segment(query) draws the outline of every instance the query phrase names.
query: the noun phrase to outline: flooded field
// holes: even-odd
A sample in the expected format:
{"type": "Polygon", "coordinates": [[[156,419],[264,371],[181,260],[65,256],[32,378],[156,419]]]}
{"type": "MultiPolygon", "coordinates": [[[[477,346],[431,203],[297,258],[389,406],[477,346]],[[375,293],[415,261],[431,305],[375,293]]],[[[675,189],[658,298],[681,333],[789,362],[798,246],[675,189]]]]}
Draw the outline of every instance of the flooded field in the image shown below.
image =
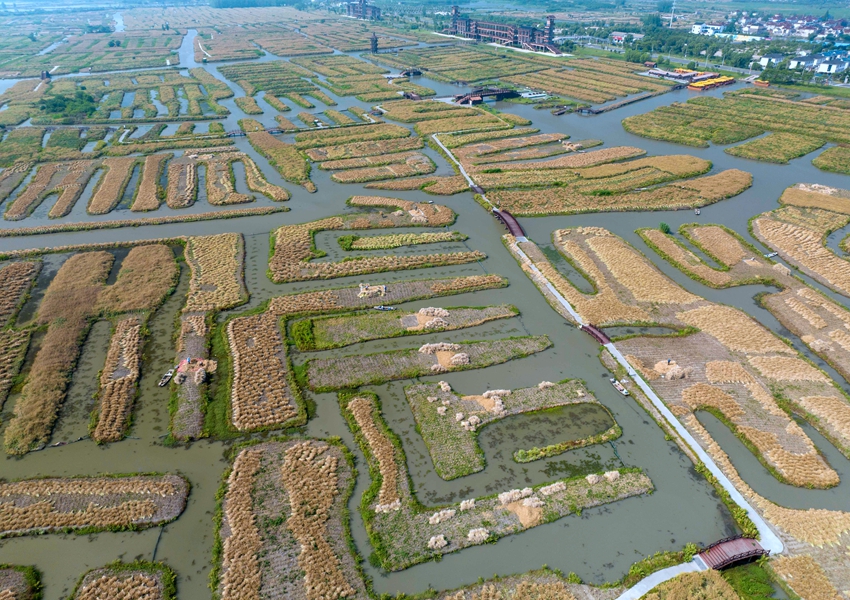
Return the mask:
{"type": "MultiPolygon", "coordinates": [[[[387,572],[368,560],[373,551],[359,505],[370,483],[367,461],[341,413],[336,393],[304,393],[310,406],[309,420],[299,433],[318,438],[339,437],[355,457],[356,481],[349,503],[352,537],[376,594],[415,593],[454,588],[494,576],[525,572],[546,565],[595,584],[621,580],[633,563],[658,551],[678,551],[688,543],[706,545],[739,532],[735,522],[714,489],[634,398],[621,396],[608,381],[614,375],[599,362],[600,345],[554,311],[502,243],[504,228],[468,193],[435,197],[420,191],[383,191],[331,181],[329,171],[311,170],[317,194],[285,181],[267,159],[240,136],[234,148],[250,156],[269,183],[289,190],[288,212],[227,219],[0,238],[0,252],[86,244],[122,245],[130,242],[232,233],[244,235],[244,279],[250,299],[215,316],[219,323],[252,310],[275,296],[353,286],[362,283],[393,285],[403,281],[497,274],[509,279],[508,287],[403,303],[399,308],[517,306],[520,315],[459,330],[367,341],[343,348],[307,353],[290,346],[292,363],[421,347],[429,343],[491,340],[523,336],[548,336],[553,347],[511,362],[467,371],[428,375],[365,388],[378,396],[387,426],[401,440],[416,499],[428,508],[566,478],[630,467],[640,468],[653,482],[654,492],[582,511],[505,538],[397,572],[387,572]],[[277,228],[360,211],[345,201],[355,195],[375,195],[446,206],[458,215],[451,229],[469,237],[465,240],[377,251],[368,256],[481,251],[487,258],[467,264],[278,284],[269,280],[270,236],[277,228]],[[523,388],[578,378],[607,411],[590,403],[507,417],[480,430],[477,438],[487,463],[484,471],[449,481],[439,478],[404,393],[411,383],[445,381],[461,394],[481,394],[486,390],[523,388]],[[600,433],[612,425],[610,416],[623,430],[620,438],[521,465],[512,459],[513,451],[570,441],[600,433]]],[[[21,456],[0,458],[3,479],[119,473],[177,473],[192,484],[186,511],[174,522],[142,531],[46,535],[0,539],[0,563],[33,564],[43,572],[45,600],[65,599],[82,573],[115,560],[163,560],[178,574],[179,600],[209,599],[209,578],[215,534],[216,493],[230,464],[230,448],[247,439],[268,439],[274,432],[234,435],[227,441],[200,440],[168,446],[170,390],[156,383],[174,364],[175,346],[191,273],[178,245],[180,275],[174,290],[149,320],[132,425],[127,439],[100,447],[88,438],[90,417],[113,326],[102,318],[88,330],[67,396],[47,448],[21,456]]],[[[520,218],[527,237],[553,256],[553,231],[573,227],[603,227],[634,246],[665,275],[691,293],[711,301],[740,308],[764,326],[786,338],[848,391],[850,385],[754,299],[757,294],[776,289],[762,283],[718,290],[691,279],[657,255],[634,230],[666,223],[673,229],[694,221],[722,224],[765,253],[771,251],[750,235],[747,221],[757,214],[774,209],[784,189],[801,181],[847,189],[850,178],[817,170],[808,155],[781,167],[730,156],[719,146],[692,148],[637,137],[623,130],[621,119],[691,97],[694,93],[680,89],[597,116],[557,116],[525,105],[497,102],[494,109],[528,118],[543,133],[566,133],[574,140],[601,138],[605,147],[636,146],[651,155],[689,154],[712,162],[715,170],[737,168],[753,174],[753,187],[733,198],[705,206],[697,218],[691,210],[589,214],[520,218]]],[[[779,483],[720,420],[701,412],[698,417],[754,491],[782,506],[850,511],[848,459],[808,424],[805,430],[842,482],[829,490],[810,490],[779,483]]],[[[114,214],[94,216],[85,213],[95,185],[88,186],[67,216],[52,220],[42,209],[27,218],[23,226],[163,216],[175,212],[165,204],[147,214],[127,210],[141,175],[136,166],[114,214]]],[[[193,53],[194,30],[189,31],[179,52],[181,69],[201,67],[234,90],[235,97],[220,101],[232,114],[220,121],[225,131],[238,130],[238,120],[249,117],[274,128],[276,111],[266,104],[262,115],[246,115],[236,104],[244,89],[220,75],[219,64],[196,64],[193,53]]],[[[71,252],[45,254],[43,267],[17,321],[19,326],[34,319],[50,282],[71,252]]],[[[337,239],[348,231],[324,231],[315,236],[316,247],[327,254],[318,263],[365,255],[342,250],[337,239]]],[[[605,329],[611,337],[672,333],[662,327],[618,326],[605,329]]],[[[210,173],[202,167],[198,200],[180,214],[222,210],[208,202],[203,181],[210,173]]],[[[420,77],[415,80],[445,97],[467,89],[420,77]]],[[[427,147],[423,152],[437,164],[435,175],[453,175],[452,167],[439,152],[427,147]]],[[[109,248],[115,259],[106,283],[113,284],[129,249],[109,248]]],[[[15,388],[3,408],[0,434],[7,427],[21,390],[15,388]]],[[[847,300],[802,273],[797,273],[807,284],[844,306],[847,300]]],[[[248,194],[244,164],[235,162],[236,193],[248,194]]],[[[367,103],[328,92],[340,111],[367,103]]],[[[580,275],[565,262],[554,265],[581,288],[580,275]]],[[[207,394],[215,396],[225,377],[217,373],[207,394]]],[[[846,228],[830,235],[830,247],[844,255],[836,246],[846,228]]],[[[251,206],[278,206],[259,193],[251,206]]],[[[18,223],[0,219],[0,229],[18,228],[18,223]]],[[[322,112],[326,108],[304,109],[289,102],[295,111],[322,112]]],[[[278,134],[279,139],[292,143],[294,134],[278,134]]],[[[266,53],[259,61],[283,60],[266,53]]],[[[412,233],[417,229],[399,228],[391,233],[412,233]]]]}

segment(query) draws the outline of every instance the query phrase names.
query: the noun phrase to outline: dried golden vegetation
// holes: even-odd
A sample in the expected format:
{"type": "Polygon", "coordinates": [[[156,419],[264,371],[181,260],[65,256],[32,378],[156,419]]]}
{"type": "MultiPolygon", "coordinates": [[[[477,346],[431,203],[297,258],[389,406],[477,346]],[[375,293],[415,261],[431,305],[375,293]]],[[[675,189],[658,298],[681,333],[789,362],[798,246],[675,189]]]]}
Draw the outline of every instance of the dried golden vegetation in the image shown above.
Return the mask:
{"type": "Polygon", "coordinates": [[[704,250],[723,264],[729,267],[734,266],[746,257],[747,253],[739,240],[727,232],[724,228],[714,225],[693,227],[688,231],[704,250]]]}
{"type": "Polygon", "coordinates": [[[30,330],[1,329],[0,334],[0,410],[4,403],[23,362],[28,346],[30,338],[30,330]]]}
{"type": "Polygon", "coordinates": [[[20,220],[26,218],[43,200],[52,195],[59,195],[48,214],[52,219],[65,216],[79,197],[96,166],[96,162],[89,160],[80,160],[61,163],[46,163],[39,167],[35,175],[26,187],[6,209],[5,218],[9,220],[20,220]]]}
{"type": "Polygon", "coordinates": [[[302,185],[309,191],[315,191],[315,186],[310,180],[310,167],[306,160],[300,153],[296,145],[283,142],[263,130],[249,133],[248,138],[253,148],[268,159],[271,164],[275,167],[283,178],[290,182],[302,185]]]}
{"type": "Polygon", "coordinates": [[[234,307],[246,301],[247,297],[243,276],[244,250],[244,241],[242,235],[237,233],[226,233],[217,235],[190,237],[186,249],[186,259],[191,269],[190,287],[184,312],[205,311],[216,311],[234,307]]]}
{"type": "Polygon", "coordinates": [[[753,366],[766,378],[781,381],[813,381],[827,383],[831,380],[823,373],[808,363],[796,357],[770,356],[750,356],[749,363],[753,366]]]}
{"type": "Polygon", "coordinates": [[[166,154],[152,154],[146,157],[142,169],[140,184],[134,201],[131,207],[131,211],[150,211],[158,209],[164,194],[164,190],[160,191],[159,179],[167,161],[173,156],[170,152],[166,154]]]}
{"type": "Polygon", "coordinates": [[[780,204],[807,208],[820,209],[842,214],[850,215],[850,192],[843,190],[819,184],[801,184],[786,188],[779,200],[780,204]]]}
{"type": "Polygon", "coordinates": [[[447,594],[441,600],[576,600],[576,598],[562,581],[549,582],[529,581],[522,581],[515,585],[511,585],[500,582],[498,586],[494,584],[486,584],[469,592],[463,591],[447,594]]]}
{"type": "Polygon", "coordinates": [[[105,170],[89,203],[88,212],[96,215],[107,214],[117,206],[128,183],[134,167],[139,160],[135,157],[119,157],[103,159],[102,166],[105,170]]]}
{"type": "Polygon", "coordinates": [[[800,208],[788,206],[760,216],[752,222],[753,232],[760,240],[780,253],[784,259],[841,294],[850,295],[850,262],[838,256],[824,245],[823,237],[829,231],[846,224],[848,217],[817,208],[800,208]]]}
{"type": "Polygon", "coordinates": [[[340,491],[338,485],[338,458],[331,455],[324,455],[329,446],[303,442],[295,445],[286,450],[282,473],[283,483],[289,496],[291,514],[285,523],[302,548],[297,561],[304,574],[304,584],[307,600],[323,600],[327,598],[339,598],[355,595],[355,590],[346,579],[337,556],[329,542],[328,524],[331,519],[330,509],[340,491]]]}
{"type": "Polygon", "coordinates": [[[702,572],[690,572],[679,575],[672,579],[657,586],[641,598],[641,600],[737,600],[741,598],[718,571],[710,570],[702,572]]]}
{"type": "Polygon", "coordinates": [[[4,434],[6,451],[15,454],[23,454],[38,445],[46,442],[53,425],[79,351],[79,343],[88,325],[89,315],[97,300],[112,263],[112,255],[105,252],[93,252],[75,255],[68,259],[51,282],[42,301],[39,312],[39,322],[51,324],[42,341],[42,345],[35,358],[21,396],[16,404],[13,417],[4,434]]]}
{"type": "Polygon", "coordinates": [[[850,447],[850,404],[840,398],[833,396],[805,396],[795,399],[795,403],[831,428],[843,442],[846,447],[850,447]]]}
{"type": "Polygon", "coordinates": [[[790,509],[775,504],[755,492],[740,476],[726,454],[700,423],[692,413],[681,417],[682,421],[698,440],[702,440],[706,451],[738,490],[759,509],[767,520],[791,536],[804,543],[815,547],[836,544],[844,533],[850,531],[850,513],[846,512],[822,509],[790,509]]]}
{"type": "Polygon", "coordinates": [[[797,556],[780,556],[770,562],[771,567],[799,597],[808,600],[840,600],[841,596],[835,588],[820,565],[810,555],[799,555],[797,556]]]}
{"type": "Polygon", "coordinates": [[[708,266],[688,249],[677,243],[675,239],[657,229],[644,229],[639,232],[642,237],[685,270],[718,287],[723,286],[731,282],[732,278],[728,273],[716,270],[708,266]]]}
{"type": "Polygon", "coordinates": [[[710,305],[679,313],[677,317],[689,325],[696,327],[717,339],[729,349],[750,354],[759,354],[772,352],[790,354],[797,354],[793,349],[786,345],[769,331],[740,310],[728,306],[710,305]]]}
{"type": "Polygon", "coordinates": [[[116,600],[163,600],[162,584],[156,576],[143,572],[126,572],[128,573],[112,574],[105,573],[99,576],[87,576],[73,598],[77,600],[99,600],[104,597],[116,600]]]}
{"type": "Polygon", "coordinates": [[[377,504],[381,506],[388,506],[393,505],[400,500],[398,488],[399,484],[399,470],[395,458],[395,449],[388,437],[377,428],[374,418],[376,407],[370,399],[362,397],[357,397],[348,402],[347,407],[354,417],[360,430],[368,443],[370,451],[377,461],[381,477],[381,486],[377,498],[377,504]]]}
{"type": "Polygon", "coordinates": [[[600,259],[608,269],[614,279],[629,290],[636,301],[669,304],[691,304],[701,299],[691,294],[659,272],[657,268],[636,252],[621,239],[613,236],[598,236],[587,239],[587,245],[600,259]]]}
{"type": "Polygon", "coordinates": [[[282,425],[297,416],[296,401],[289,380],[289,369],[278,321],[274,314],[263,314],[233,319],[227,324],[227,336],[233,363],[233,375],[231,391],[231,402],[232,422],[237,429],[242,431],[282,425]]]}
{"type": "Polygon", "coordinates": [[[64,263],[48,286],[38,312],[38,323],[48,325],[47,331],[35,356],[20,398],[16,404],[13,417],[5,431],[5,445],[7,453],[22,454],[46,443],[64,398],[69,381],[80,350],[80,346],[91,320],[101,314],[114,314],[136,310],[149,310],[157,307],[176,281],[177,268],[172,251],[166,245],[135,246],[124,260],[114,285],[104,286],[113,262],[113,255],[103,251],[74,254],[64,263]]]}
{"type": "Polygon", "coordinates": [[[33,261],[21,261],[11,263],[0,269],[0,327],[7,325],[12,316],[16,313],[20,303],[32,284],[35,276],[40,268],[40,263],[33,261]]]}
{"type": "Polygon", "coordinates": [[[553,235],[556,248],[576,264],[595,287],[595,294],[585,294],[580,291],[552,265],[542,252],[532,243],[517,243],[512,236],[505,236],[509,249],[517,256],[518,250],[523,251],[531,263],[520,260],[521,268],[544,291],[546,282],[550,282],[586,320],[592,323],[601,324],[612,322],[649,321],[649,315],[642,307],[627,304],[620,299],[600,268],[580,243],[570,238],[572,230],[558,230],[553,235]]]}
{"type": "Polygon", "coordinates": [[[9,483],[0,483],[0,537],[77,529],[133,529],[171,521],[183,511],[188,493],[188,484],[183,478],[172,475],[159,476],[145,476],[35,479],[9,483]]]}
{"type": "Polygon", "coordinates": [[[346,276],[441,265],[461,264],[485,258],[482,253],[475,251],[427,255],[359,257],[338,262],[309,262],[311,258],[320,256],[313,247],[313,237],[316,232],[324,230],[354,230],[415,225],[432,226],[447,225],[454,221],[454,213],[448,207],[431,204],[421,204],[392,198],[356,196],[349,201],[354,206],[388,207],[400,209],[389,214],[383,211],[333,217],[303,224],[283,226],[274,232],[274,253],[269,262],[269,267],[273,281],[277,283],[318,279],[327,279],[346,276]]]}
{"type": "Polygon", "coordinates": [[[223,523],[229,532],[223,543],[221,587],[221,600],[255,600],[259,597],[261,576],[258,553],[260,549],[260,536],[253,509],[252,492],[260,465],[261,451],[246,449],[239,453],[234,462],[233,467],[228,479],[227,491],[224,500],[224,512],[223,523]]]}
{"type": "Polygon", "coordinates": [[[139,310],[150,310],[158,307],[166,295],[176,284],[179,273],[173,251],[165,244],[151,244],[133,247],[124,259],[114,284],[103,288],[98,297],[98,307],[107,314],[139,310]]]}
{"type": "Polygon", "coordinates": [[[136,385],[140,372],[140,365],[143,343],[141,319],[136,316],[118,321],[111,340],[100,382],[98,416],[97,422],[91,437],[98,443],[118,441],[122,438],[127,427],[127,421],[131,412],[136,390],[136,385]]]}
{"type": "Polygon", "coordinates": [[[167,170],[167,184],[165,201],[169,208],[175,209],[188,207],[194,203],[197,193],[197,165],[185,156],[170,161],[167,170]]]}
{"type": "Polygon", "coordinates": [[[682,391],[682,401],[688,405],[692,410],[707,408],[718,410],[727,418],[731,420],[744,416],[744,411],[735,399],[720,388],[706,384],[698,383],[682,391]]]}

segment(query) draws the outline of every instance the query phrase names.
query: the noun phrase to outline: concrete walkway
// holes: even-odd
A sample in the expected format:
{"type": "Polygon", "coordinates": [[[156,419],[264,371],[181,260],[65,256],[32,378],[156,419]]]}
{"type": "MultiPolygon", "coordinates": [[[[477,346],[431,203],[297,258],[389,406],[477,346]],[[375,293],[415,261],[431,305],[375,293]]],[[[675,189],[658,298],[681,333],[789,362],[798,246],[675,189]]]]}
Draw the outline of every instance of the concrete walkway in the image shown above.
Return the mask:
{"type": "MultiPolygon", "coordinates": [[[[781,540],[759,514],[740,493],[717,465],[663,402],[654,391],[634,369],[616,347],[614,343],[603,345],[627,372],[663,416],[715,477],[723,488],[728,492],[735,503],[744,508],[758,530],[762,547],[774,554],[779,554],[785,549],[781,540]]],[[[704,570],[708,567],[696,556],[692,561],[656,572],[644,579],[621,595],[615,600],[636,600],[661,583],[683,573],[704,570]]],[[[585,324],[583,320],[570,304],[542,274],[522,250],[517,248],[522,261],[536,274],[540,275],[546,283],[546,287],[579,325],[585,324]]]]}

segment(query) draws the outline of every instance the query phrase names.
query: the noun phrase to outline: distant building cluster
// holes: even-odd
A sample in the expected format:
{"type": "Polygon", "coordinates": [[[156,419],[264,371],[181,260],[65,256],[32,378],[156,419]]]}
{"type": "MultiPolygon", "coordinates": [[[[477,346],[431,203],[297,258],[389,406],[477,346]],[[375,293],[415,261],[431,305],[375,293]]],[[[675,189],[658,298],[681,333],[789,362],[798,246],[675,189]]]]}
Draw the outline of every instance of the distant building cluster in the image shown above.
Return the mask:
{"type": "Polygon", "coordinates": [[[792,16],[774,15],[770,17],[764,17],[755,12],[735,11],[730,16],[730,21],[726,23],[721,22],[694,24],[690,32],[699,35],[715,36],[724,32],[729,25],[735,25],[737,30],[743,34],[762,37],[825,40],[830,37],[837,38],[843,35],[850,36],[850,22],[844,19],[829,19],[823,20],[811,15],[798,15],[792,16]]]}
{"type": "Polygon", "coordinates": [[[458,6],[453,6],[451,13],[451,23],[448,33],[475,40],[487,42],[493,42],[503,45],[524,48],[530,50],[548,52],[560,54],[559,50],[554,44],[554,15],[546,16],[546,25],[544,29],[528,26],[482,21],[461,17],[458,6]]]}
{"type": "Polygon", "coordinates": [[[347,4],[346,5],[347,16],[359,19],[368,20],[381,20],[381,10],[379,7],[368,4],[365,0],[358,0],[347,4]]]}

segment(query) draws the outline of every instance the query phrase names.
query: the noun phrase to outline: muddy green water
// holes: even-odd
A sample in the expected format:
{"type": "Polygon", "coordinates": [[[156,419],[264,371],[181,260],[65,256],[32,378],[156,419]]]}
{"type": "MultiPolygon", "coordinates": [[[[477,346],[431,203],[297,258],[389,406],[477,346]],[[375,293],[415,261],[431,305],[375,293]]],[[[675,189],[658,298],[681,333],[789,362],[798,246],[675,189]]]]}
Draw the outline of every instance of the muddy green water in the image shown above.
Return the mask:
{"type": "MultiPolygon", "coordinates": [[[[573,439],[604,430],[609,422],[604,410],[570,407],[551,414],[518,416],[484,428],[479,439],[488,462],[485,471],[447,483],[437,476],[403,393],[407,380],[371,388],[380,396],[388,425],[402,439],[414,488],[422,503],[437,504],[624,465],[644,468],[657,488],[653,494],[589,510],[487,545],[466,549],[439,562],[423,564],[391,575],[364,564],[378,593],[421,592],[428,588],[447,589],[498,574],[519,573],[546,564],[597,583],[619,579],[633,562],[657,551],[679,549],[687,542],[706,544],[736,532],[728,513],[691,463],[633,400],[616,394],[598,358],[598,345],[557,316],[500,243],[504,229],[465,193],[442,199],[418,191],[390,193],[331,183],[328,172],[313,169],[316,195],[282,181],[274,169],[241,138],[235,146],[253,157],[269,181],[291,190],[290,212],[239,219],[0,239],[1,250],[241,231],[246,241],[246,284],[252,298],[231,314],[253,307],[273,295],[375,282],[493,273],[509,277],[510,287],[407,304],[405,308],[515,303],[522,315],[460,331],[375,341],[313,355],[330,356],[413,347],[429,342],[547,334],[554,347],[530,357],[494,367],[443,376],[460,393],[537,385],[541,380],[582,379],[623,428],[623,436],[612,444],[596,445],[525,465],[510,460],[514,449],[573,439]],[[387,251],[386,255],[478,249],[489,255],[482,263],[277,286],[267,279],[269,233],[276,227],[354,211],[344,199],[362,193],[444,203],[459,213],[454,229],[470,236],[465,243],[438,244],[387,251]]],[[[46,600],[64,598],[83,571],[117,559],[154,558],[165,561],[177,571],[180,600],[207,600],[215,499],[230,443],[203,441],[171,449],[161,445],[168,428],[168,392],[155,384],[173,360],[172,329],[189,285],[185,264],[178,289],[151,321],[131,438],[102,448],[84,437],[111,326],[105,321],[92,326],[52,441],[73,442],[18,458],[0,458],[2,478],[151,471],[179,472],[189,479],[193,487],[186,511],[171,525],[138,533],[106,533],[86,536],[50,535],[0,540],[0,562],[35,564],[44,572],[46,600]]],[[[811,164],[812,154],[780,167],[727,156],[720,147],[697,149],[643,139],[624,132],[619,120],[693,95],[680,90],[595,117],[557,116],[525,106],[500,103],[497,108],[528,117],[544,132],[567,132],[573,139],[600,138],[608,145],[635,145],[652,154],[693,154],[713,161],[716,170],[740,168],[754,173],[754,187],[737,197],[703,209],[699,221],[727,224],[748,239],[747,219],[774,207],[782,189],[796,182],[813,182],[848,188],[850,178],[818,171],[811,164]]],[[[634,244],[668,275],[694,293],[742,308],[776,332],[782,329],[770,314],[756,306],[752,296],[768,288],[753,285],[719,292],[696,283],[662,262],[633,231],[665,221],[673,228],[696,219],[690,211],[546,217],[520,220],[532,240],[549,245],[554,229],[584,225],[604,226],[634,244]]],[[[799,490],[777,483],[727,429],[708,416],[703,421],[755,489],[780,504],[850,509],[846,483],[830,491],[799,490]]],[[[356,456],[359,467],[356,488],[350,502],[354,540],[364,558],[371,552],[358,510],[360,496],[369,485],[363,458],[341,416],[334,394],[315,394],[316,414],[305,428],[312,437],[340,436],[356,456]]],[[[68,255],[48,255],[34,293],[20,315],[23,323],[33,318],[47,284],[68,255]]],[[[843,478],[850,475],[847,460],[810,428],[806,430],[843,478]]],[[[332,260],[359,254],[341,251],[334,232],[319,234],[317,244],[332,260]]],[[[94,186],[89,186],[66,221],[116,219],[115,215],[89,217],[83,212],[94,186]]],[[[0,221],[0,228],[52,223],[43,207],[21,224],[0,221]]],[[[221,102],[233,113],[221,122],[230,131],[244,115],[230,98],[221,102]]],[[[180,51],[181,67],[195,67],[188,35],[180,51]]],[[[200,193],[197,203],[180,214],[214,210],[200,193]]],[[[271,127],[276,113],[262,101],[265,114],[252,117],[271,127]]],[[[422,79],[444,96],[463,89],[422,79]]],[[[336,97],[338,110],[365,104],[350,97],[336,97]]],[[[444,160],[430,151],[442,174],[452,172],[444,160]]],[[[173,213],[165,206],[145,217],[173,213]]],[[[258,194],[257,207],[274,204],[258,194]]],[[[7,422],[15,397],[3,409],[7,422]]],[[[235,83],[228,82],[238,97],[244,93],[235,83]]],[[[207,70],[221,79],[216,66],[206,65],[207,70]]],[[[234,170],[240,181],[244,171],[238,164],[234,170]]],[[[137,218],[123,210],[119,218],[137,218]]],[[[296,363],[308,357],[294,354],[296,363]]],[[[277,60],[268,54],[259,60],[277,60]]]]}

